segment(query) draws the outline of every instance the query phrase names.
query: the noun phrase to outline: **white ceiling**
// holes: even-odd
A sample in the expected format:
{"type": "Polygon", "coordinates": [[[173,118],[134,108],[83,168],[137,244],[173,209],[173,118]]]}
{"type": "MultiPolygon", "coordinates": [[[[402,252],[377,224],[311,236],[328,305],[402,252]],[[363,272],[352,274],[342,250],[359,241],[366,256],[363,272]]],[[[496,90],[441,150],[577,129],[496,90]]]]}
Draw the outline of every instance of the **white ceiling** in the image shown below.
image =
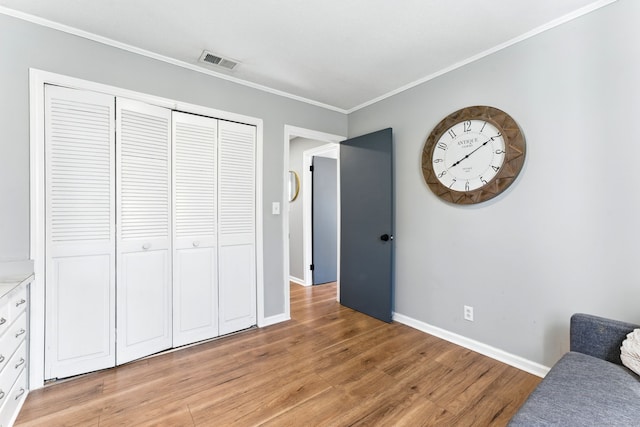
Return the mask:
{"type": "Polygon", "coordinates": [[[351,111],[387,95],[419,83],[505,46],[609,3],[613,0],[259,0],[0,0],[1,6],[51,21],[86,32],[138,49],[222,74],[247,82],[326,105],[341,111],[351,111]],[[197,63],[204,49],[241,62],[232,72],[197,63]]]}

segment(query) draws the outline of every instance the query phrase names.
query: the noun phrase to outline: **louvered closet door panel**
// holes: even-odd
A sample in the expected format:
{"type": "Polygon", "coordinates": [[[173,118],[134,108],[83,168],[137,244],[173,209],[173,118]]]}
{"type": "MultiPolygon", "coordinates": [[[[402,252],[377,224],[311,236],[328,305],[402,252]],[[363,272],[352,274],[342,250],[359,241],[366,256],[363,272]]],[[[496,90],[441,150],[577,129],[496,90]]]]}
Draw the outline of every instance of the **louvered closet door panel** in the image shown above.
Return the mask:
{"type": "Polygon", "coordinates": [[[115,366],[115,236],[114,97],[106,95],[46,85],[45,93],[46,255],[45,266],[46,320],[45,351],[45,379],[61,378],[115,366]]]}
{"type": "Polygon", "coordinates": [[[220,308],[220,335],[247,328],[256,324],[256,284],[255,261],[255,167],[256,127],[224,121],[219,121],[219,229],[219,286],[220,308]]]}
{"type": "Polygon", "coordinates": [[[120,364],[172,347],[172,316],[170,230],[171,222],[170,161],[171,114],[170,110],[118,97],[116,104],[117,196],[117,266],[117,363],[120,364]]]}
{"type": "Polygon", "coordinates": [[[179,346],[218,336],[218,296],[216,220],[217,212],[216,187],[217,165],[217,120],[173,111],[173,204],[174,208],[173,275],[173,346],[179,346]]]}

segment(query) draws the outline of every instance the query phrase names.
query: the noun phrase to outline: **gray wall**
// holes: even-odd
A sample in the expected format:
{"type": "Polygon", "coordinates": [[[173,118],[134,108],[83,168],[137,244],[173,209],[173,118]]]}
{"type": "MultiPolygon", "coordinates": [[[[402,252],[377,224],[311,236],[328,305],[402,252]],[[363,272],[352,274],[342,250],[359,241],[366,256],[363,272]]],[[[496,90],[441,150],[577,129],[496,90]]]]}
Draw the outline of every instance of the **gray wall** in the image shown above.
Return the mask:
{"type": "Polygon", "coordinates": [[[289,275],[299,279],[304,280],[304,271],[303,254],[304,250],[303,239],[303,196],[303,184],[305,177],[302,169],[303,165],[303,155],[304,151],[327,144],[328,143],[300,137],[291,140],[290,144],[289,161],[289,170],[293,170],[297,172],[300,178],[300,192],[298,198],[293,202],[289,204],[289,260],[290,262],[289,275]]]}
{"type": "Polygon", "coordinates": [[[391,126],[394,131],[396,182],[396,241],[397,249],[395,311],[550,367],[568,347],[568,320],[573,312],[586,312],[640,323],[640,270],[638,266],[640,227],[640,139],[636,127],[640,113],[640,31],[640,1],[622,0],[350,115],[349,137],[391,126]],[[498,198],[480,205],[464,207],[447,204],[430,192],[421,174],[420,157],[425,140],[436,124],[449,113],[469,105],[490,105],[507,111],[517,121],[525,134],[528,152],[524,168],[516,182],[498,198]],[[463,304],[475,307],[475,323],[463,321],[463,304]]]}
{"type": "Polygon", "coordinates": [[[271,215],[271,202],[287,203],[282,199],[283,189],[284,124],[335,134],[346,134],[347,119],[345,115],[263,92],[84,39],[0,14],[0,261],[22,260],[29,258],[29,102],[28,69],[31,67],[181,101],[264,119],[264,158],[263,191],[264,241],[265,316],[270,316],[284,313],[283,282],[285,278],[283,267],[282,215],[271,215]]]}

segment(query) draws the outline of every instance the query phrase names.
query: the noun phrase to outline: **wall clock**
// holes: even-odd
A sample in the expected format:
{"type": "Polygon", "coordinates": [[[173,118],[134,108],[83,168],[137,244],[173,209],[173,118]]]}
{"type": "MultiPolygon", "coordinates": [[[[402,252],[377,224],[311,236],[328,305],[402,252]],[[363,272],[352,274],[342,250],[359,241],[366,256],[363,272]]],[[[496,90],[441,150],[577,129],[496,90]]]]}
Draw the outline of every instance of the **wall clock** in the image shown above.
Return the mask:
{"type": "Polygon", "coordinates": [[[489,106],[474,106],[461,109],[449,115],[437,124],[426,140],[422,155],[422,172],[428,186],[438,197],[455,204],[470,204],[479,203],[495,197],[511,185],[522,168],[525,157],[525,142],[522,132],[513,118],[503,111],[489,106]]]}

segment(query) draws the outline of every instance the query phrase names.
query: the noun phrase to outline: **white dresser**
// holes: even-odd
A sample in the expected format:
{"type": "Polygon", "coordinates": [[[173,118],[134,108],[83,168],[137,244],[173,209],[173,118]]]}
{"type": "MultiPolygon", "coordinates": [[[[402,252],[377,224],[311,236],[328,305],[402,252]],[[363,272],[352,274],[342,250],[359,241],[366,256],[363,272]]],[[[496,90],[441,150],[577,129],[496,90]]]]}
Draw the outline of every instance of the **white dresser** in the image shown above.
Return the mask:
{"type": "Polygon", "coordinates": [[[17,417],[18,412],[25,400],[28,392],[28,348],[29,284],[33,278],[33,274],[25,274],[6,277],[0,277],[0,427],[11,426],[17,417]]]}

